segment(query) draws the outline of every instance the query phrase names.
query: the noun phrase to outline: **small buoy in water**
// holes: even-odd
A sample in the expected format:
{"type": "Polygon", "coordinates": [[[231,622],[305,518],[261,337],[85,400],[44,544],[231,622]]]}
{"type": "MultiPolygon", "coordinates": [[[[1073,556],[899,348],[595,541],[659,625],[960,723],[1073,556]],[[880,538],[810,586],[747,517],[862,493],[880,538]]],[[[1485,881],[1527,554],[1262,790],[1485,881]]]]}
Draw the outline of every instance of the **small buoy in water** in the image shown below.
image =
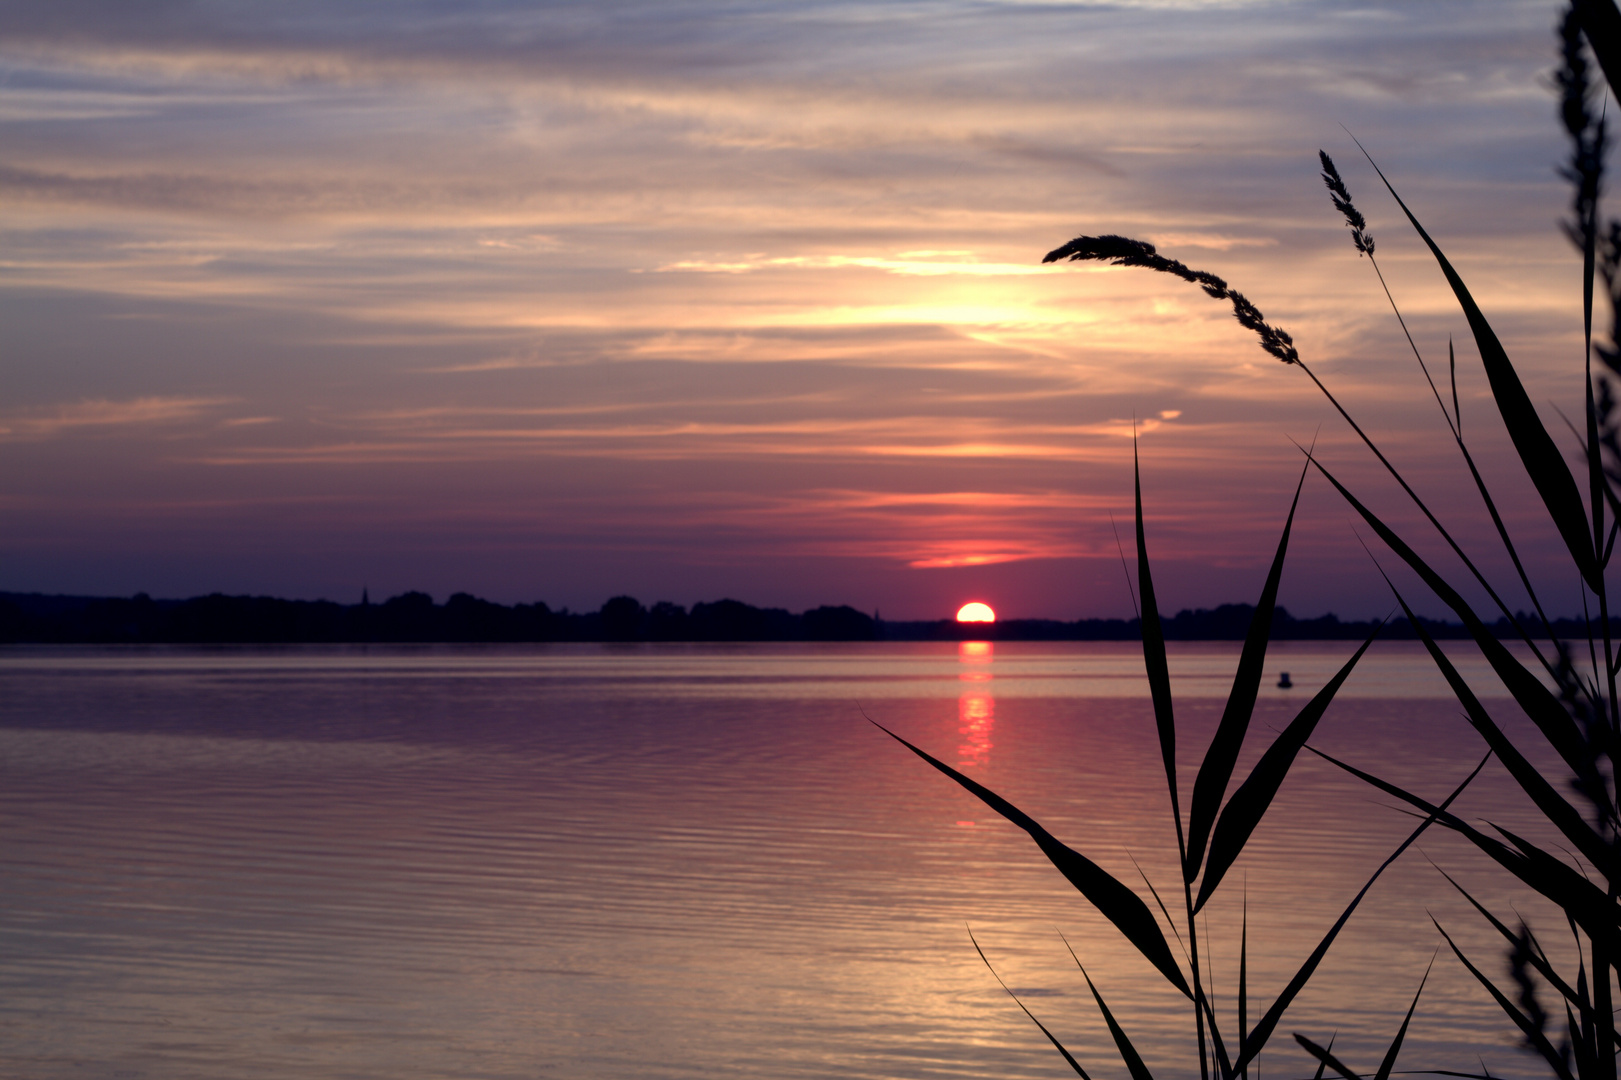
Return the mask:
{"type": "Polygon", "coordinates": [[[1287,689],[1292,688],[1293,684],[1291,680],[1289,672],[1283,670],[1280,674],[1279,680],[1276,685],[1280,688],[1287,689]]]}

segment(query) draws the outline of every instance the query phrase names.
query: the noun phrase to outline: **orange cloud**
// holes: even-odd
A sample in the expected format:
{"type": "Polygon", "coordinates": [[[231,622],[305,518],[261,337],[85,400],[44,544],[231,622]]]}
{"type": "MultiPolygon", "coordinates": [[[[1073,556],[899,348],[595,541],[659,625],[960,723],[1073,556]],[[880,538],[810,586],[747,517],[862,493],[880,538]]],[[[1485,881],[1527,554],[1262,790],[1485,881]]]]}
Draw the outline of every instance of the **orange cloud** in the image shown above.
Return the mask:
{"type": "Polygon", "coordinates": [[[89,400],[47,408],[0,414],[0,439],[15,440],[44,439],[86,429],[107,430],[141,426],[150,426],[197,420],[236,400],[229,398],[152,396],[123,401],[101,399],[89,400]]]}

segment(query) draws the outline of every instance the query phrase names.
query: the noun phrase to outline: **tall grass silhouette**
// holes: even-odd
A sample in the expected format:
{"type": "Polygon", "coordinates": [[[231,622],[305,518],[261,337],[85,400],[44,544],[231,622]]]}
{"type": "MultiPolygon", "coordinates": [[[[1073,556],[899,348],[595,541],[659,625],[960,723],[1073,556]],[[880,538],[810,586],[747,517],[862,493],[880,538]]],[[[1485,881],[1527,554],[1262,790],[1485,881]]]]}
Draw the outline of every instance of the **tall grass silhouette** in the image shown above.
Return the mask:
{"type": "MultiPolygon", "coordinates": [[[[1196,775],[1186,816],[1182,813],[1176,759],[1178,734],[1165,645],[1148,553],[1139,468],[1135,488],[1135,520],[1143,650],[1172,816],[1181,883],[1180,921],[1174,917],[1146,873],[1142,878],[1167,926],[1184,920],[1178,936],[1186,949],[1179,962],[1152,907],[1132,889],[1056,837],[1011,802],[880,725],[885,732],[1031,836],[1039,849],[1069,882],[1136,947],[1141,956],[1188,1000],[1202,1079],[1241,1077],[1272,1037],[1283,1014],[1318,969],[1326,953],[1379,876],[1433,824],[1447,817],[1448,808],[1485,764],[1485,758],[1438,805],[1431,807],[1406,840],[1375,870],[1278,995],[1249,1026],[1248,919],[1242,924],[1236,991],[1238,1029],[1224,1029],[1201,972],[1199,915],[1226,877],[1277,794],[1288,771],[1344,683],[1378,635],[1381,623],[1263,752],[1247,777],[1228,794],[1256,701],[1300,489],[1299,483],[1250,625],[1223,714],[1196,775]]],[[[1150,1078],[1140,1053],[1078,957],[1074,956],[1133,1080],[1150,1078]]],[[[1013,995],[1015,1000],[1081,1078],[1089,1075],[1069,1050],[1013,995]]],[[[1217,279],[1199,281],[1211,294],[1230,298],[1233,293],[1217,279]]],[[[1392,1062],[1405,1034],[1405,1027],[1391,1045],[1392,1062]]],[[[1264,325],[1258,310],[1244,308],[1264,325]]],[[[1288,342],[1274,331],[1273,342],[1288,342]]]]}
{"type": "MultiPolygon", "coordinates": [[[[1439,803],[1322,753],[1321,757],[1414,808],[1421,822],[1352,900],[1276,999],[1246,1031],[1248,926],[1243,927],[1237,985],[1239,1030],[1225,1037],[1200,974],[1197,914],[1220,886],[1336,692],[1372,642],[1371,637],[1273,742],[1244,782],[1226,796],[1252,710],[1295,508],[1291,506],[1220,723],[1198,771],[1184,826],[1175,764],[1176,724],[1143,523],[1140,469],[1136,473],[1136,531],[1143,645],[1181,862],[1187,972],[1173,955],[1155,915],[1142,898],[1009,803],[908,742],[908,747],[1029,833],[1048,858],[1190,1003],[1202,1078],[1243,1075],[1377,876],[1432,824],[1454,831],[1514,878],[1563,912],[1578,950],[1575,970],[1557,967],[1528,923],[1493,913],[1442,872],[1504,941],[1510,986],[1493,978],[1436,922],[1444,944],[1500,1008],[1520,1040],[1559,1080],[1616,1080],[1620,1045],[1612,993],[1621,969],[1621,829],[1616,778],[1621,774],[1621,652],[1615,640],[1606,576],[1621,528],[1621,407],[1614,378],[1621,375],[1621,221],[1600,221],[1604,163],[1608,140],[1592,59],[1612,89],[1621,86],[1621,14],[1614,0],[1572,0],[1558,26],[1560,113],[1572,150],[1561,171],[1573,186],[1572,207],[1564,230],[1582,256],[1584,337],[1582,425],[1572,425],[1575,471],[1539,417],[1503,345],[1455,267],[1366,151],[1368,163],[1437,264],[1469,326],[1501,422],[1583,589],[1586,640],[1560,641],[1463,434],[1454,349],[1448,348],[1451,410],[1379,270],[1370,229],[1332,158],[1321,152],[1322,177],[1333,205],[1350,229],[1353,248],[1375,271],[1472,479],[1492,528],[1484,534],[1503,547],[1535,615],[1523,618],[1303,358],[1290,336],[1222,278],[1160,254],[1150,243],[1116,235],[1081,236],[1050,252],[1044,261],[1097,261],[1172,275],[1227,303],[1269,356],[1306,374],[1388,472],[1526,646],[1529,666],[1503,644],[1452,583],[1352,492],[1311,449],[1305,458],[1377,537],[1465,626],[1474,644],[1560,764],[1539,768],[1544,748],[1523,745],[1489,714],[1473,688],[1425,629],[1394,582],[1389,588],[1484,744],[1486,757],[1439,803]],[[1493,756],[1560,836],[1557,852],[1489,821],[1483,829],[1451,812],[1451,803],[1493,756]],[[1594,292],[1601,279],[1612,312],[1610,341],[1593,342],[1594,292]]],[[[1088,975],[1089,986],[1133,1080],[1149,1080],[1142,1058],[1088,975]]],[[[1328,1046],[1297,1032],[1295,1040],[1324,1070],[1361,1080],[1328,1046]]],[[[1388,1080],[1417,1006],[1416,994],[1373,1077],[1388,1080]]],[[[1082,1065],[1043,1027],[1075,1072],[1086,1078],[1082,1065]]],[[[1145,880],[1163,918],[1175,923],[1157,890],[1145,880]]]]}

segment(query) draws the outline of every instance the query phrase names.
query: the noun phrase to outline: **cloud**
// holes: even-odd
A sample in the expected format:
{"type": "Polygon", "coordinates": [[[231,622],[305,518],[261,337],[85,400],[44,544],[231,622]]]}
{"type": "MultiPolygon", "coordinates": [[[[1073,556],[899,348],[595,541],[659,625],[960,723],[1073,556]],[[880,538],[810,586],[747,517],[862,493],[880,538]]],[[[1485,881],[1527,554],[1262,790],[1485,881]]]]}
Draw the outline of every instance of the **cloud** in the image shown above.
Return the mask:
{"type": "MultiPolygon", "coordinates": [[[[760,581],[789,582],[800,559],[873,560],[888,572],[941,573],[1114,553],[1100,519],[1129,487],[1129,434],[1140,433],[1162,498],[1204,521],[1166,521],[1166,549],[1206,566],[1245,558],[1237,545],[1271,513],[1269,477],[1294,470],[1291,436],[1350,453],[1337,419],[1305,381],[1266,358],[1226,310],[1181,283],[1121,268],[1040,265],[1043,253],[1079,233],[1132,234],[1231,281],[1293,335],[1320,375],[1419,475],[1447,477],[1449,446],[1429,439],[1423,387],[1365,261],[1358,262],[1316,176],[1316,149],[1346,146],[1339,124],[1356,129],[1455,261],[1520,363],[1534,400],[1567,400],[1580,329],[1579,268],[1552,227],[1568,200],[1550,166],[1564,153],[1541,74],[1553,57],[1546,4],[1266,4],[810,3],[290,3],[229,5],[68,0],[0,8],[1,315],[7,328],[7,376],[37,404],[0,416],[1,438],[31,443],[9,483],[84,507],[72,534],[85,536],[114,476],[179,517],[224,489],[240,500],[338,497],[343,542],[420,549],[424,568],[461,566],[471,537],[495,534],[574,581],[585,554],[636,546],[627,574],[655,565],[783,560],[760,581]]],[[[1382,265],[1427,356],[1468,338],[1443,280],[1353,153],[1340,161],[1379,238],[1382,265]]],[[[1463,385],[1465,419],[1488,412],[1478,380],[1463,385]]]]}
{"type": "Polygon", "coordinates": [[[844,255],[753,257],[734,262],[713,262],[702,260],[684,260],[656,268],[660,272],[746,273],[758,270],[777,268],[838,270],[848,268],[874,269],[905,276],[1030,276],[1046,272],[1043,267],[1030,264],[984,263],[972,258],[972,252],[951,252],[952,258],[927,257],[948,254],[935,252],[904,253],[892,258],[844,255]]]}
{"type": "Polygon", "coordinates": [[[86,430],[106,432],[118,429],[167,425],[198,420],[233,402],[234,398],[204,397],[169,397],[151,396],[122,401],[96,399],[45,408],[0,414],[0,438],[10,441],[44,439],[86,430]]]}

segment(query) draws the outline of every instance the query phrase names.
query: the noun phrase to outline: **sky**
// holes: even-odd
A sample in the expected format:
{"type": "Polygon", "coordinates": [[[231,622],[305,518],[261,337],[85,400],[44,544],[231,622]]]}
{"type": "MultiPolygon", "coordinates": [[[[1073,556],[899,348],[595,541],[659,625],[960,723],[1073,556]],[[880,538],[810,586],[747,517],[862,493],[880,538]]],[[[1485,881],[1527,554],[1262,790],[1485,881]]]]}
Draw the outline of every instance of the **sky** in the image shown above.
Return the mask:
{"type": "MultiPolygon", "coordinates": [[[[1577,611],[1573,574],[1501,432],[1467,328],[1436,269],[1350,137],[1359,138],[1459,268],[1500,334],[1557,439],[1580,407],[1580,264],[1557,228],[1568,202],[1552,84],[1558,4],[1539,2],[1014,3],[982,0],[591,3],[29,1],[0,3],[0,590],[103,595],[247,593],[352,601],[415,589],[591,610],[618,593],[685,604],[724,597],[793,609],[845,603],[892,618],[940,618],[977,599],[1008,617],[1130,616],[1133,430],[1138,434],[1147,530],[1162,610],[1255,600],[1310,442],[1326,464],[1429,553],[1434,537],[1301,371],[1280,364],[1197,287],[1141,270],[1040,261],[1077,234],[1125,234],[1228,280],[1294,336],[1302,356],[1495,576],[1509,572],[1388,301],[1318,179],[1317,150],[1330,151],[1369,222],[1381,267],[1425,358],[1442,372],[1455,337],[1463,428],[1553,609],[1577,611]]],[[[1381,616],[1393,601],[1343,500],[1315,476],[1302,493],[1281,600],[1299,615],[1381,616]]]]}

